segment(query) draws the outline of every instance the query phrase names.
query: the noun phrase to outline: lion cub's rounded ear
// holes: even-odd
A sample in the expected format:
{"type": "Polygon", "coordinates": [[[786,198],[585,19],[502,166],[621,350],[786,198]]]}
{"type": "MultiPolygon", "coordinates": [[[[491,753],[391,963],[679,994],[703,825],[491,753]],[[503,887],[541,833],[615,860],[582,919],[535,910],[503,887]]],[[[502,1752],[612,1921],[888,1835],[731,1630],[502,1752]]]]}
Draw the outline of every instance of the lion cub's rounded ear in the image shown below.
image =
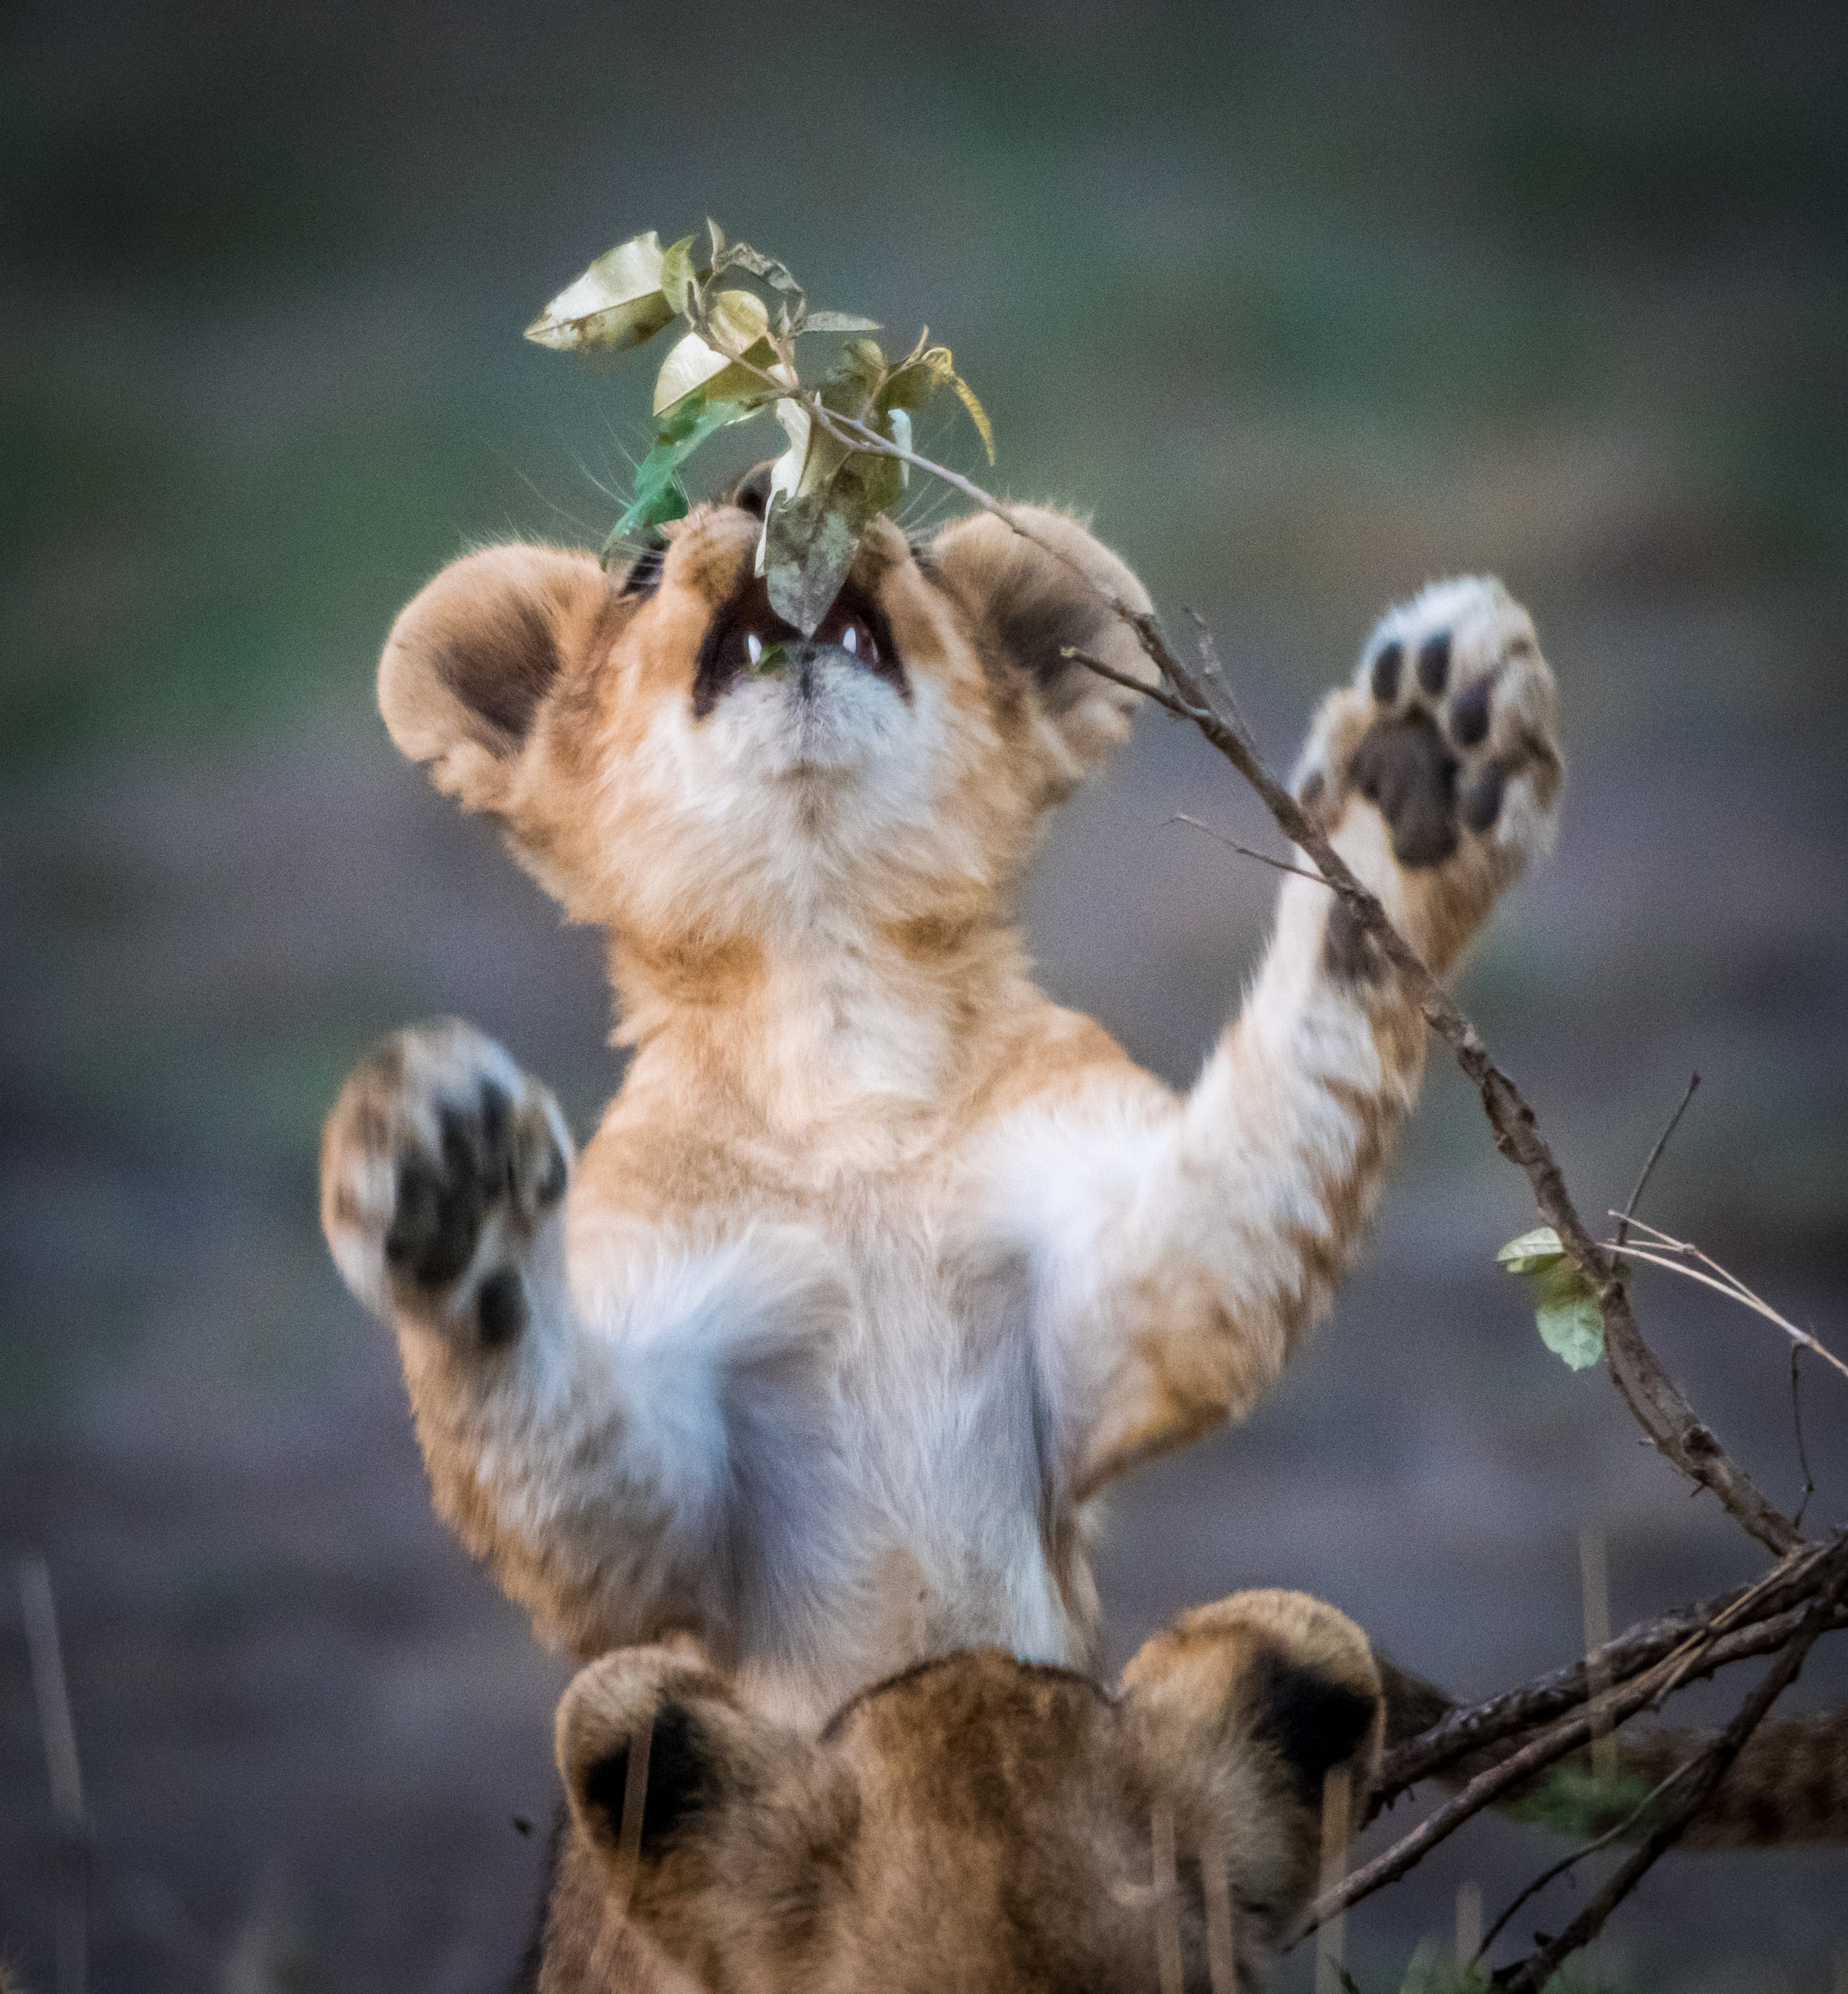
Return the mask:
{"type": "Polygon", "coordinates": [[[557,1713],[555,1735],[557,1758],[573,1815],[584,1834],[608,1859],[651,1862],[725,1787],[729,1720],[743,1718],[721,1682],[664,1649],[620,1650],[583,1669],[568,1688],[557,1713]],[[641,1815],[632,1819],[629,1809],[639,1800],[641,1815]]]}
{"type": "Polygon", "coordinates": [[[1137,695],[1062,654],[1068,648],[1088,653],[1137,680],[1154,684],[1157,673],[1128,625],[1110,604],[1113,598],[1138,613],[1151,608],[1147,593],[1127,566],[1068,515],[1037,507],[1011,507],[1031,537],[985,511],[954,522],[941,531],[926,552],[927,570],[959,607],[988,670],[1022,682],[1038,708],[1053,756],[1049,801],[1068,791],[1125,737],[1137,695]]]}
{"type": "Polygon", "coordinates": [[[527,545],[484,549],[453,564],[423,589],[397,618],[383,652],[379,676],[379,704],[392,737],[406,757],[429,765],[432,782],[471,809],[498,810],[507,801],[512,774],[533,731],[535,720],[566,662],[590,642],[610,595],[603,572],[588,554],[527,545]]]}

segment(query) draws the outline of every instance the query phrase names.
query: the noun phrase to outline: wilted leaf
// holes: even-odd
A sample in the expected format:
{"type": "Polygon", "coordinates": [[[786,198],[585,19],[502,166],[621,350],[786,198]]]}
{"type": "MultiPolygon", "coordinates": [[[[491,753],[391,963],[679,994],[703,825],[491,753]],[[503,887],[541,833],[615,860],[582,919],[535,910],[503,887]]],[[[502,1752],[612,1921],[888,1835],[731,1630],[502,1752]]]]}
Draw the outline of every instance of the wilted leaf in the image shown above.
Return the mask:
{"type": "Polygon", "coordinates": [[[708,303],[708,325],[715,344],[731,358],[739,357],[752,346],[768,335],[769,327],[768,312],[763,302],[753,293],[737,289],[728,289],[718,293],[708,303]]]}
{"type": "Polygon", "coordinates": [[[770,604],[775,612],[804,636],[811,636],[834,601],[852,566],[869,516],[858,517],[849,493],[836,494],[835,479],[801,497],[776,498],[766,518],[764,548],[765,576],[770,604]]]}
{"type": "Polygon", "coordinates": [[[785,398],[776,404],[776,416],[789,439],[789,448],[777,461],[772,472],[772,499],[778,492],[792,498],[809,494],[828,484],[852,451],[824,427],[814,424],[806,405],[785,398]]]}
{"type": "Polygon", "coordinates": [[[1564,1257],[1564,1248],[1553,1227],[1542,1227],[1530,1232],[1509,1242],[1497,1252],[1497,1259],[1510,1274],[1527,1274],[1540,1272],[1564,1257]]]}
{"type": "Polygon", "coordinates": [[[657,416],[696,390],[702,390],[706,399],[734,399],[746,395],[763,396],[776,392],[749,370],[753,365],[769,372],[777,367],[780,358],[767,337],[767,315],[761,302],[749,293],[729,291],[714,299],[710,316],[715,335],[734,344],[721,351],[696,333],[688,333],[668,351],[655,384],[653,407],[657,416]],[[727,300],[744,300],[756,313],[734,304],[719,309],[727,300]],[[751,363],[727,373],[738,359],[751,363]]]}
{"type": "Polygon", "coordinates": [[[819,386],[818,392],[823,405],[833,413],[857,421],[865,418],[887,373],[882,350],[870,340],[850,339],[819,386]]]}
{"type": "Polygon", "coordinates": [[[690,236],[678,241],[663,253],[660,277],[660,288],[667,303],[677,315],[684,315],[696,274],[691,249],[692,240],[690,236]]]}
{"type": "Polygon", "coordinates": [[[726,240],[722,231],[717,223],[709,216],[707,225],[709,232],[712,255],[716,261],[725,250],[726,240]]]}
{"type": "Polygon", "coordinates": [[[660,291],[663,258],[655,231],[650,231],[622,243],[596,260],[573,283],[555,297],[525,333],[525,338],[556,350],[620,351],[640,345],[672,320],[674,311],[660,291]]]}
{"type": "MultiPolygon", "coordinates": [[[[779,259],[765,255],[744,242],[733,242],[721,252],[723,266],[736,265],[768,282],[775,288],[787,294],[805,296],[802,287],[779,259]]],[[[721,267],[721,254],[715,254],[715,268],[721,267]]]]}
{"type": "Polygon", "coordinates": [[[847,577],[865,533],[873,518],[897,501],[900,486],[896,462],[868,453],[853,453],[822,484],[794,498],[773,494],[764,533],[764,572],[772,609],[805,636],[811,635],[830,609],[847,577]]]}
{"type": "Polygon", "coordinates": [[[992,428],[985,410],[966,382],[959,374],[950,373],[950,383],[978,430],[983,444],[988,463],[993,466],[995,461],[995,448],[992,428]]]}
{"type": "Polygon", "coordinates": [[[883,329],[879,322],[854,314],[823,311],[811,311],[806,314],[800,329],[806,332],[848,333],[870,332],[883,329]]]}
{"type": "Polygon", "coordinates": [[[940,347],[916,352],[891,370],[877,396],[877,407],[881,414],[893,409],[911,410],[925,406],[945,384],[952,372],[948,351],[940,347]]]}

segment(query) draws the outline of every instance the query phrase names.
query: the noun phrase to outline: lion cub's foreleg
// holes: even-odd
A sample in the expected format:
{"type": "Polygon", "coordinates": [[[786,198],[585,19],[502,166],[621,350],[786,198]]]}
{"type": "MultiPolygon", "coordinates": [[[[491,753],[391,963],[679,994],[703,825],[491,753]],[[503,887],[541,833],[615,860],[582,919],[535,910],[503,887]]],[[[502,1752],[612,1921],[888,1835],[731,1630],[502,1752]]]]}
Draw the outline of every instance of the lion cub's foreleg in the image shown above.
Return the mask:
{"type": "Polygon", "coordinates": [[[661,1255],[615,1298],[609,1322],[584,1320],[567,1278],[564,1207],[572,1164],[570,1137],[553,1097],[482,1034],[451,1019],[396,1034],[351,1075],[323,1132],[322,1222],[339,1268],[357,1296],[396,1328],[419,1435],[438,1509],[547,1636],[585,1653],[679,1625],[724,1621],[728,1603],[712,1592],[727,1470],[721,1372],[727,1334],[752,1313],[725,1292],[725,1270],[661,1255]]]}
{"type": "MultiPolygon", "coordinates": [[[[1081,1146],[1060,1135],[1058,1168],[1090,1180],[1053,1255],[1067,1262],[1052,1289],[1079,1297],[1084,1313],[1054,1328],[1053,1367],[1080,1407],[1076,1484],[1089,1489],[1136,1457],[1185,1439],[1251,1402],[1326,1303],[1370,1209],[1422,1074],[1426,1031],[1415,1005],[1325,884],[1294,877],[1283,886],[1274,939],[1251,995],[1184,1104],[1137,1133],[1081,1146]]],[[[1415,949],[1440,974],[1451,966],[1504,889],[1550,838],[1561,768],[1553,733],[1553,684],[1526,612],[1491,579],[1439,583],[1383,620],[1365,649],[1354,683],[1329,696],[1317,715],[1296,777],[1297,793],[1415,949]]]]}

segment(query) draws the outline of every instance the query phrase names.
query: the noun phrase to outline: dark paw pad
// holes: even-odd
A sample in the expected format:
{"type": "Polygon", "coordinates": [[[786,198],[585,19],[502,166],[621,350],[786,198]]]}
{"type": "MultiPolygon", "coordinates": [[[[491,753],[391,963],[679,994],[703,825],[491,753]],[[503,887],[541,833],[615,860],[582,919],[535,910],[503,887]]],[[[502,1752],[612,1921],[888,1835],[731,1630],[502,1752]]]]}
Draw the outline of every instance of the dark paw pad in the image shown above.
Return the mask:
{"type": "Polygon", "coordinates": [[[482,1348],[489,1349],[502,1348],[514,1342],[525,1327],[528,1312],[523,1284],[518,1271],[503,1268],[483,1282],[478,1301],[478,1329],[482,1348]]]}
{"type": "Polygon", "coordinates": [[[385,1243],[386,1260],[393,1272],[430,1292],[448,1287],[467,1270],[489,1213],[507,1197],[511,1188],[511,1103],[505,1091],[493,1082],[483,1082],[478,1107],[472,1112],[446,1105],[439,1110],[440,1159],[417,1151],[402,1156],[398,1163],[395,1211],[385,1243]]]}
{"type": "Polygon", "coordinates": [[[1375,700],[1388,706],[1397,700],[1403,661],[1403,647],[1396,640],[1385,645],[1375,656],[1371,669],[1371,687],[1375,700]]]}
{"type": "Polygon", "coordinates": [[[1354,753],[1351,767],[1355,787],[1386,817],[1397,861],[1407,867],[1431,867],[1450,857],[1458,845],[1456,787],[1459,764],[1430,717],[1416,711],[1402,719],[1379,721],[1368,732],[1354,753]]]}

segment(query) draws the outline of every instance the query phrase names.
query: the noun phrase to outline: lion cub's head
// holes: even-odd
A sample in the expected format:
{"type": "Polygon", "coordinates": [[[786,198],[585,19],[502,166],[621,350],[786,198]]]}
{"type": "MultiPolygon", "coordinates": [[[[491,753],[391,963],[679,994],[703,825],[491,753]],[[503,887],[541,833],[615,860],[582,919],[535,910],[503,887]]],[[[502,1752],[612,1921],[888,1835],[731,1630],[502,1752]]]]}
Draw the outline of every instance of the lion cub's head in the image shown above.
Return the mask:
{"type": "Polygon", "coordinates": [[[812,1741],[745,1712],[719,1680],[658,1649],[618,1651],[581,1672],[561,1705],[556,1736],[572,1815],[535,1984],[546,1994],[606,1986],[640,1934],[700,1986],[758,1990],[961,1989],[989,1994],[1082,1987],[1111,1994],[1161,1987],[1160,1946],[1177,1946],[1186,1988],[1212,1987],[1211,1946],[1231,1938],[1240,1989],[1260,1987],[1274,1945],[1310,1898],[1317,1873],[1324,1776],[1345,1767],[1362,1791],[1377,1770],[1383,1725],[1381,1680],[1364,1635],[1335,1609],[1298,1593],[1245,1593],[1189,1615],[1139,1651],[1115,1699],[1072,1672],[1021,1664],[994,1651],[956,1654],[916,1668],[858,1696],[812,1741]],[[1172,1858],[1157,1856],[1157,1837],[1171,1834],[1172,1858]]]}
{"type": "Polygon", "coordinates": [[[845,587],[809,641],[777,618],[755,568],[762,503],[745,487],[735,502],[699,506],[625,571],[603,572],[587,554],[522,545],[488,548],[451,566],[402,611],[381,661],[380,701],[393,739],[467,807],[496,816],[523,860],[576,918],[608,925],[647,947],[705,946],[835,915],[851,928],[982,919],[1019,865],[1040,813],[1073,787],[1122,734],[1133,696],[1060,655],[1066,646],[1102,653],[1126,672],[1146,672],[1132,636],[1103,606],[1093,581],[1141,606],[1147,600],[1129,572],[1068,517],[1022,509],[1053,554],[985,514],[952,524],[918,547],[882,517],[868,534],[845,587]]]}

